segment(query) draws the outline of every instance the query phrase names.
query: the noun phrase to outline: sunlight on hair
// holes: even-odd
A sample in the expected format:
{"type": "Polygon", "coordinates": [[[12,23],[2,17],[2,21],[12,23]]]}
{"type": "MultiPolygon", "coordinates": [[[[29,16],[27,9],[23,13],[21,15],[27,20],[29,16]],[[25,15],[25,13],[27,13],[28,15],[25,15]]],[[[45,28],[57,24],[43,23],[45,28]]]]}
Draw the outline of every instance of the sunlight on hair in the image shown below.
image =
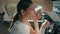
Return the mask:
{"type": "Polygon", "coordinates": [[[42,9],[42,6],[38,5],[40,4],[35,4],[34,6],[34,10],[37,11],[40,9],[42,9]]]}

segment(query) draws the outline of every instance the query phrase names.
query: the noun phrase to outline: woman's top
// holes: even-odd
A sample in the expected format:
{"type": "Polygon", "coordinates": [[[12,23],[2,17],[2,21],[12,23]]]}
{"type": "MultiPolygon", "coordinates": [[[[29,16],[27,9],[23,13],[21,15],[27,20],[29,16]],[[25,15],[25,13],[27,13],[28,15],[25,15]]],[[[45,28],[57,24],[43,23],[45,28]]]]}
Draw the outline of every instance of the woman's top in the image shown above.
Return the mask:
{"type": "Polygon", "coordinates": [[[11,30],[10,34],[30,34],[30,27],[27,27],[29,26],[25,24],[20,22],[21,21],[16,21],[11,29],[11,30]]]}

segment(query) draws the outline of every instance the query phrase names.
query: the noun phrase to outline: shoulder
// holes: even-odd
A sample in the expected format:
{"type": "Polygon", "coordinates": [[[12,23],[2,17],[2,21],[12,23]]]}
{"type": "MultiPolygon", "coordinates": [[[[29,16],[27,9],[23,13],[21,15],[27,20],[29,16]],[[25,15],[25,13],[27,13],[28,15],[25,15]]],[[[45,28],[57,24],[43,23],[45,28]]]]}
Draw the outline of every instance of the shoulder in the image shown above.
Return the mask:
{"type": "Polygon", "coordinates": [[[14,28],[14,26],[18,28],[19,29],[26,29],[24,30],[29,29],[31,28],[29,26],[25,24],[20,22],[21,21],[16,21],[13,26],[14,28]]]}
{"type": "Polygon", "coordinates": [[[26,25],[22,23],[21,23],[18,21],[16,21],[13,26],[11,31],[15,31],[16,32],[26,34],[28,33],[29,34],[30,30],[30,28],[26,25]]]}

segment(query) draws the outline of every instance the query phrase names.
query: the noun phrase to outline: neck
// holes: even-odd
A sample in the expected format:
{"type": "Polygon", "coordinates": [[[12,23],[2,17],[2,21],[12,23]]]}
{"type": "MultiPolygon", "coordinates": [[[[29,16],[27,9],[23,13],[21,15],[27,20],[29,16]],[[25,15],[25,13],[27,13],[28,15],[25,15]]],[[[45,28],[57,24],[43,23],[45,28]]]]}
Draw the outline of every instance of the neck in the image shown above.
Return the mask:
{"type": "Polygon", "coordinates": [[[28,25],[29,26],[31,26],[28,20],[28,18],[23,17],[25,18],[22,17],[20,18],[19,19],[20,22],[28,25]]]}
{"type": "Polygon", "coordinates": [[[19,17],[19,21],[23,23],[27,23],[27,21],[28,19],[24,17],[19,17]]]}

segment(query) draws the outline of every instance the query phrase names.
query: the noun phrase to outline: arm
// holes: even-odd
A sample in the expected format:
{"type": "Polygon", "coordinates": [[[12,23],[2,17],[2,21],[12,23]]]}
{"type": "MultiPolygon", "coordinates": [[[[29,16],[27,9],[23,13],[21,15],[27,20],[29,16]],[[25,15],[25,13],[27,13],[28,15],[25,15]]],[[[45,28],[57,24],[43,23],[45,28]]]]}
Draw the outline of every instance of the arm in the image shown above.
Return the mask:
{"type": "Polygon", "coordinates": [[[34,16],[34,22],[35,30],[36,34],[40,34],[38,22],[39,17],[38,19],[39,13],[35,13],[37,14],[34,16]]]}
{"type": "Polygon", "coordinates": [[[26,24],[30,27],[30,34],[36,34],[36,31],[34,30],[28,20],[26,24]]]}
{"type": "Polygon", "coordinates": [[[38,34],[39,30],[38,23],[33,24],[35,25],[35,31],[31,26],[29,22],[27,24],[30,28],[30,34],[38,34]]]}
{"type": "Polygon", "coordinates": [[[26,23],[30,28],[30,34],[36,34],[35,30],[34,30],[29,22],[27,23],[26,23]]]}
{"type": "Polygon", "coordinates": [[[45,29],[50,26],[50,24],[46,19],[44,23],[43,22],[41,27],[40,30],[40,34],[44,34],[45,33],[45,29]]]}
{"type": "Polygon", "coordinates": [[[39,34],[40,33],[39,28],[38,22],[39,21],[35,20],[34,21],[35,30],[36,34],[39,34]]]}
{"type": "Polygon", "coordinates": [[[42,25],[41,27],[45,29],[49,27],[50,25],[50,21],[49,23],[46,19],[45,21],[42,25]]]}

